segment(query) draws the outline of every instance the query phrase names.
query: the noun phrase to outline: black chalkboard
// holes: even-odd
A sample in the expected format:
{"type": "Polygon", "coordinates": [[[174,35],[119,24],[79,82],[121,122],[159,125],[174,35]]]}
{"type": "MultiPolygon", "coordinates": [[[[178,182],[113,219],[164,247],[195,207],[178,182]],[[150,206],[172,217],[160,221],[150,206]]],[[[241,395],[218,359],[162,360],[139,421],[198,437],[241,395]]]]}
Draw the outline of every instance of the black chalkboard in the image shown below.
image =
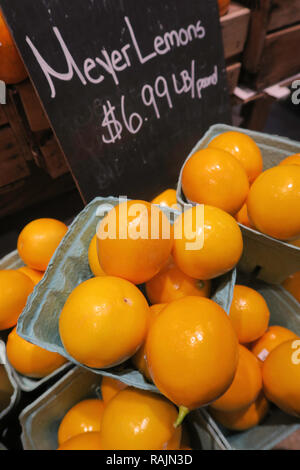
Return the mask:
{"type": "Polygon", "coordinates": [[[218,122],[230,123],[229,102],[217,3],[215,0],[0,0],[0,4],[37,91],[66,157],[84,200],[87,202],[97,195],[126,195],[137,198],[151,198],[161,190],[176,184],[180,168],[187,155],[209,126],[218,122]]]}

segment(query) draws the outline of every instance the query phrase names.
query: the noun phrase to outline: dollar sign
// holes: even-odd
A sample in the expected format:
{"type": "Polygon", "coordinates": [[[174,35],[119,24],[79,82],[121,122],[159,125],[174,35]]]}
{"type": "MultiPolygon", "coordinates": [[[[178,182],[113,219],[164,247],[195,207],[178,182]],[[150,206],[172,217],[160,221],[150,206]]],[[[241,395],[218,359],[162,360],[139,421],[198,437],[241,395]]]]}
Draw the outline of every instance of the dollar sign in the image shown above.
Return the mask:
{"type": "Polygon", "coordinates": [[[108,138],[103,135],[102,136],[103,142],[107,144],[114,143],[115,143],[117,139],[121,139],[123,127],[119,120],[116,118],[115,113],[115,106],[112,106],[109,100],[107,100],[107,106],[103,105],[104,118],[102,122],[102,127],[107,127],[110,138],[108,138]]]}

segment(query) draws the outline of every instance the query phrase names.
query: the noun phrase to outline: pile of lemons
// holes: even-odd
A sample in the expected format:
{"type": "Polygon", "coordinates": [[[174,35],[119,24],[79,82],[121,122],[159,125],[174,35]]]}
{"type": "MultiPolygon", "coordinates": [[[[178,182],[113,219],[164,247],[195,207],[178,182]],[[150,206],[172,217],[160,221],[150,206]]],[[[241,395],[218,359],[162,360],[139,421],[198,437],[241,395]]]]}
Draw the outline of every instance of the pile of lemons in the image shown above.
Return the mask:
{"type": "MultiPolygon", "coordinates": [[[[269,326],[270,312],[262,294],[247,286],[236,285],[229,315],[210,297],[213,292],[215,278],[232,270],[241,258],[244,243],[238,221],[276,238],[294,243],[300,236],[300,156],[291,156],[279,165],[263,172],[262,158],[258,147],[250,137],[238,132],[229,132],[216,137],[208,147],[195,153],[185,164],[182,174],[182,190],[187,200],[197,204],[179,215],[172,226],[160,206],[177,207],[175,190],[167,190],[152,201],[124,201],[109,211],[100,224],[87,249],[87,254],[93,277],[78,285],[70,294],[60,314],[59,323],[60,338],[68,354],[81,364],[98,369],[108,369],[128,361],[144,375],[146,381],[154,383],[162,395],[134,389],[113,381],[114,394],[105,399],[105,384],[110,379],[102,379],[102,399],[85,400],[71,409],[61,423],[58,435],[59,449],[182,449],[190,447],[182,438],[182,421],[191,410],[206,406],[217,421],[228,428],[237,431],[248,429],[258,424],[267,415],[270,401],[289,414],[300,417],[300,338],[293,332],[280,326],[269,326]],[[203,204],[204,212],[199,212],[199,204],[203,204]]],[[[18,252],[26,266],[18,270],[0,270],[0,330],[14,327],[30,293],[42,277],[55,250],[67,231],[66,225],[52,219],[40,219],[27,224],[18,238],[18,252]]],[[[8,337],[7,354],[10,362],[20,373],[32,377],[46,376],[66,361],[57,354],[42,350],[19,337],[14,329],[8,337]]],[[[297,298],[300,283],[294,277],[284,283],[297,298]]]]}
{"type": "Polygon", "coordinates": [[[35,286],[40,282],[55,251],[68,229],[65,224],[54,219],[38,219],[29,223],[20,233],[17,246],[19,255],[26,265],[16,270],[0,270],[0,331],[12,329],[8,336],[6,347],[7,358],[16,371],[30,378],[39,379],[47,376],[66,363],[66,359],[56,353],[50,352],[23,339],[16,333],[16,325],[19,317],[26,304],[28,298],[35,286]]]}

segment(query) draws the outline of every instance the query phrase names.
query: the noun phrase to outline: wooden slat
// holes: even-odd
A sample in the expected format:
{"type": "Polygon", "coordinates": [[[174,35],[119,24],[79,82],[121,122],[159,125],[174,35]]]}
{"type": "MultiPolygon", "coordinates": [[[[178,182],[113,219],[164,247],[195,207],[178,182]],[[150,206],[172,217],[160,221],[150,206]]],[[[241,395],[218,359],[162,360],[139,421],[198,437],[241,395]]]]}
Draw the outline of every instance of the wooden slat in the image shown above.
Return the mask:
{"type": "Polygon", "coordinates": [[[50,125],[45,115],[38,97],[30,81],[26,80],[27,81],[23,82],[16,87],[19,93],[28,121],[30,127],[33,132],[41,131],[50,128],[50,125]]]}
{"type": "Polygon", "coordinates": [[[271,106],[275,99],[267,95],[263,94],[264,95],[258,95],[256,99],[244,105],[242,109],[242,114],[244,119],[242,124],[244,128],[257,131],[263,131],[264,128],[269,115],[271,106]]]}
{"type": "Polygon", "coordinates": [[[271,9],[268,24],[267,30],[270,31],[274,30],[294,24],[300,21],[300,0],[272,0],[271,5],[271,9]]]}
{"type": "Polygon", "coordinates": [[[4,112],[4,106],[6,105],[0,105],[0,127],[8,123],[7,117],[6,116],[4,112]]]}
{"type": "MultiPolygon", "coordinates": [[[[252,23],[260,22],[265,32],[269,32],[293,25],[300,21],[300,4],[299,0],[265,0],[253,1],[251,6],[250,0],[239,0],[239,3],[245,6],[252,8],[251,19],[252,23]]],[[[254,27],[258,31],[258,24],[254,27]]]]}
{"type": "Polygon", "coordinates": [[[32,160],[33,157],[31,151],[30,145],[29,138],[27,134],[23,119],[18,110],[15,101],[16,97],[16,93],[14,89],[8,88],[7,91],[7,103],[3,106],[3,110],[6,116],[8,122],[14,134],[19,147],[19,153],[23,156],[25,160],[32,160]]]}
{"type": "MultiPolygon", "coordinates": [[[[300,0],[264,0],[259,2],[259,6],[252,10],[248,36],[243,57],[243,66],[249,73],[254,74],[258,73],[261,63],[267,35],[271,31],[277,30],[280,28],[286,28],[299,22],[300,22],[300,0]]],[[[246,0],[241,0],[241,3],[246,3],[246,0]]]]}
{"type": "Polygon", "coordinates": [[[56,178],[60,176],[69,172],[69,169],[66,162],[64,157],[56,140],[53,135],[44,145],[40,147],[41,152],[44,158],[45,168],[47,172],[52,178],[56,178]]]}
{"type": "Polygon", "coordinates": [[[68,191],[75,189],[75,184],[70,174],[68,174],[56,179],[52,179],[45,171],[38,168],[33,164],[30,164],[30,170],[31,174],[29,177],[0,189],[0,218],[13,213],[31,205],[45,201],[58,196],[68,191]]]}
{"type": "Polygon", "coordinates": [[[260,2],[260,7],[252,10],[248,36],[243,56],[243,66],[248,73],[256,74],[258,71],[265,42],[268,25],[271,0],[265,0],[260,2]]]}
{"type": "Polygon", "coordinates": [[[247,35],[250,17],[250,11],[249,9],[235,3],[232,3],[227,14],[221,18],[221,25],[223,38],[224,48],[224,54],[226,59],[235,56],[243,51],[247,35]]]}
{"type": "Polygon", "coordinates": [[[238,83],[240,73],[241,69],[241,63],[237,62],[226,67],[228,84],[229,93],[232,94],[238,83]]]}
{"type": "Polygon", "coordinates": [[[25,160],[21,154],[20,155],[20,150],[14,135],[14,134],[9,126],[0,129],[0,187],[4,186],[24,178],[30,174],[30,173],[25,160]]]}
{"type": "Polygon", "coordinates": [[[257,89],[262,89],[274,84],[285,78],[300,72],[300,56],[299,52],[300,36],[300,24],[292,27],[269,34],[266,38],[261,58],[260,67],[254,83],[257,89]]]}

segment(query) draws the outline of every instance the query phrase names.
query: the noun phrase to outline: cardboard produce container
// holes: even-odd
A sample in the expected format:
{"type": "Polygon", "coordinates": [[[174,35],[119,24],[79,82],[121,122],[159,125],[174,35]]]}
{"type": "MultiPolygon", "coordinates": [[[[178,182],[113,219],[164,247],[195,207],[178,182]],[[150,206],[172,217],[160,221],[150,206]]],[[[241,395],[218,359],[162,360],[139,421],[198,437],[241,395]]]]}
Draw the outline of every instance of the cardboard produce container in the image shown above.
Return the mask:
{"type": "Polygon", "coordinates": [[[15,381],[20,389],[25,392],[32,392],[43,386],[43,385],[52,380],[69,370],[73,365],[69,362],[68,362],[56,370],[52,373],[41,379],[35,379],[27,377],[19,373],[10,365],[11,369],[12,377],[13,375],[15,381]]]}
{"type": "MultiPolygon", "coordinates": [[[[261,424],[253,428],[243,432],[234,432],[227,430],[221,426],[210,416],[208,410],[204,409],[197,411],[202,417],[208,427],[213,430],[211,443],[207,442],[209,451],[214,449],[218,441],[218,448],[225,450],[268,450],[272,448],[295,431],[300,430],[300,420],[283,412],[272,404],[268,414],[261,424]],[[216,439],[217,434],[218,440],[216,439]]],[[[270,285],[258,281],[248,285],[254,288],[263,295],[269,307],[271,314],[270,325],[279,325],[290,329],[300,336],[300,304],[284,289],[280,286],[270,285]]]]}
{"type": "Polygon", "coordinates": [[[101,379],[98,375],[79,367],[75,367],[51,387],[35,401],[24,409],[19,418],[22,429],[21,439],[24,450],[56,450],[58,446],[57,435],[59,424],[69,409],[79,402],[87,398],[99,398],[101,379]]]}
{"type": "MultiPolygon", "coordinates": [[[[70,368],[72,364],[67,363],[46,377],[42,379],[33,379],[25,376],[19,373],[11,366],[10,367],[11,374],[18,387],[25,392],[31,392],[35,390],[44,384],[48,381],[54,378],[70,368]]],[[[21,259],[18,254],[17,249],[0,260],[0,270],[5,269],[17,269],[25,265],[21,259]]],[[[3,331],[0,331],[0,340],[6,342],[8,334],[12,330],[7,330],[3,331]]],[[[4,355],[5,353],[5,345],[4,347],[4,355]]],[[[8,362],[7,358],[6,360],[7,364],[8,362]]]]}
{"type": "Polygon", "coordinates": [[[5,349],[5,344],[0,340],[0,425],[2,419],[10,413],[17,404],[20,398],[20,390],[16,382],[12,373],[12,369],[6,360],[5,349]]]}
{"type": "MultiPolygon", "coordinates": [[[[244,243],[244,249],[242,257],[239,264],[240,269],[248,273],[255,273],[257,278],[270,283],[280,283],[286,279],[289,275],[300,270],[300,248],[270,237],[255,230],[239,224],[242,231],[244,243]]],[[[199,142],[195,146],[187,158],[186,161],[198,150],[206,148],[209,143],[215,136],[228,131],[236,131],[245,133],[252,138],[256,142],[262,153],[264,165],[264,170],[277,165],[281,161],[288,156],[296,153],[300,153],[300,142],[293,141],[288,139],[247,130],[242,129],[226,125],[218,124],[211,127],[199,142]]],[[[183,166],[180,173],[177,189],[177,200],[181,207],[185,209],[189,207],[188,203],[195,204],[191,201],[187,201],[182,191],[181,183],[183,166]]]]}
{"type": "MultiPolygon", "coordinates": [[[[51,261],[44,277],[29,298],[26,306],[18,322],[18,332],[23,338],[48,350],[57,352],[76,364],[81,365],[70,356],[63,347],[59,333],[59,317],[62,309],[69,295],[75,287],[92,276],[88,261],[88,250],[90,242],[96,231],[96,227],[105,214],[109,210],[121,202],[116,198],[99,198],[95,199],[79,214],[70,227],[68,232],[59,246],[51,261]]],[[[113,368],[103,370],[86,368],[96,373],[119,379],[125,383],[146,390],[157,390],[155,386],[146,382],[142,374],[132,367],[131,362],[127,362],[113,368]]],[[[213,284],[212,299],[219,303],[228,313],[231,303],[236,274],[234,270],[229,273],[216,279],[213,284]]],[[[180,213],[170,209],[162,209],[172,222],[180,213]]]]}
{"type": "MultiPolygon", "coordinates": [[[[102,377],[83,368],[77,367],[70,371],[59,381],[34,402],[24,409],[19,418],[22,428],[22,433],[21,438],[24,450],[56,450],[58,446],[57,435],[59,426],[61,421],[70,408],[82,400],[89,398],[101,398],[101,383],[102,377]]],[[[195,424],[191,418],[187,424],[188,430],[194,449],[201,449],[200,440],[203,432],[205,436],[206,431],[202,426],[201,420],[198,420],[195,424]]]]}
{"type": "MultiPolygon", "coordinates": [[[[0,260],[0,270],[10,269],[14,270],[24,266],[24,264],[20,258],[18,254],[17,250],[15,250],[7,255],[1,259],[0,260]]],[[[7,338],[8,335],[11,330],[0,330],[0,340],[6,342],[7,338]]]]}

